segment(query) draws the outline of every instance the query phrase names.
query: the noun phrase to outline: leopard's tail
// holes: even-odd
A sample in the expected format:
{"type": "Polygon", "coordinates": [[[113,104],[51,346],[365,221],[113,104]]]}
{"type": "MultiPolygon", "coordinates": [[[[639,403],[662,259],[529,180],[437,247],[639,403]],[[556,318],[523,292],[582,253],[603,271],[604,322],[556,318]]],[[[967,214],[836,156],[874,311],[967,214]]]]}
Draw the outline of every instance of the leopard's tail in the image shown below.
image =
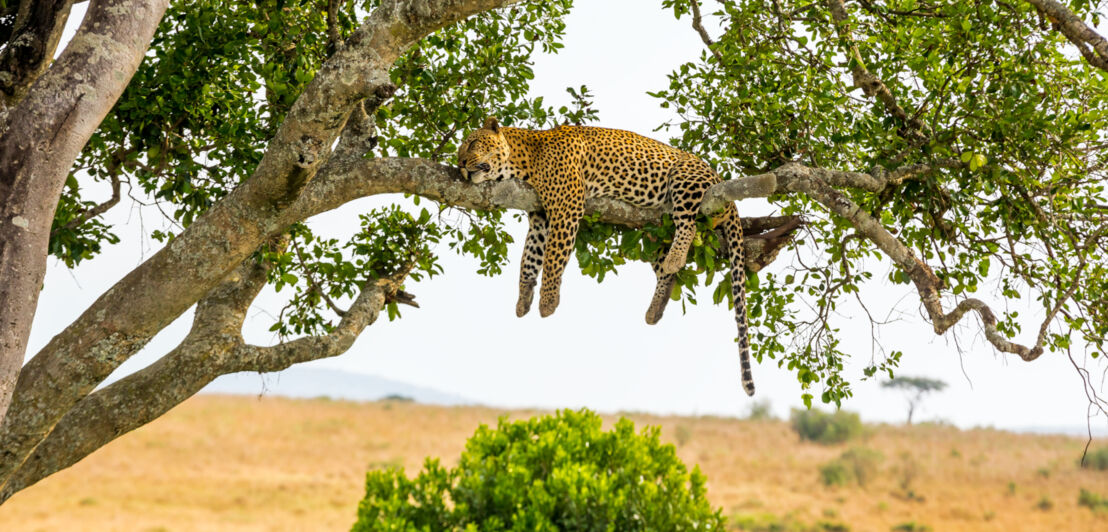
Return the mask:
{"type": "Polygon", "coordinates": [[[738,339],[742,384],[746,394],[752,396],[755,391],[751,368],[751,360],[748,336],[748,325],[745,284],[746,284],[743,232],[736,208],[733,204],[728,206],[721,216],[720,224],[721,232],[727,246],[731,269],[731,282],[735,316],[738,332],[738,339]]]}

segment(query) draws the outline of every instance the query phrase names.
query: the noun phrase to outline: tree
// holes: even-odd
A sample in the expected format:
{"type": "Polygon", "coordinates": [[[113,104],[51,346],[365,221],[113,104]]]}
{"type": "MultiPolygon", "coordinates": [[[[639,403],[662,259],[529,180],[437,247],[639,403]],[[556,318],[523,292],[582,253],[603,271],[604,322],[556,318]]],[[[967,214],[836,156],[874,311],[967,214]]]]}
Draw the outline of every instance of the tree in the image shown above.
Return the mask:
{"type": "Polygon", "coordinates": [[[882,382],[882,387],[890,389],[895,389],[903,391],[908,404],[908,412],[906,424],[911,426],[914,413],[925,395],[945,389],[947,385],[945,381],[923,377],[899,376],[889,381],[882,382]]]}
{"type": "MultiPolygon", "coordinates": [[[[505,209],[532,211],[538,206],[533,190],[519,182],[464,183],[451,158],[461,136],[494,110],[504,124],[535,127],[595,121],[586,88],[572,89],[575,104],[557,110],[527,95],[531,52],[558,50],[569,0],[367,0],[139,3],[92,1],[82,28],[55,63],[48,62],[70,2],[0,3],[1,80],[17,80],[0,114],[0,314],[0,405],[12,398],[0,428],[0,501],[168,411],[222,373],[281,370],[294,363],[340,354],[384,311],[393,319],[414,298],[403,290],[404,279],[441,273],[432,245],[438,241],[481,260],[481,273],[499,275],[506,263],[505,209]],[[46,252],[74,265],[119,239],[97,216],[119,203],[122,187],[157,202],[177,228],[151,234],[166,246],[136,268],[20,368],[46,252]],[[436,205],[381,209],[361,216],[359,233],[346,243],[313,234],[303,220],[359,197],[400,192],[432,200],[436,205]],[[189,336],[153,365],[99,390],[98,384],[193,304],[197,308],[189,336]],[[275,346],[249,346],[239,334],[246,309],[267,282],[288,294],[288,305],[272,326],[284,339],[275,346]],[[97,202],[88,191],[97,182],[111,186],[112,198],[97,202]],[[437,215],[450,208],[466,213],[459,224],[437,215]],[[25,42],[36,43],[35,53],[12,55],[25,42]]],[[[708,158],[729,180],[711,190],[701,212],[709,215],[736,198],[770,197],[782,215],[746,220],[748,269],[757,273],[787,245],[795,257],[787,270],[748,276],[756,356],[793,368],[806,388],[822,386],[822,401],[838,403],[851,394],[833,322],[835,308],[873,276],[874,258],[887,258],[895,267],[887,282],[913,284],[937,335],[973,313],[996,348],[1032,361],[1046,351],[1098,353],[1108,325],[1104,194],[1105,40],[1082,21],[1098,16],[1090,2],[966,3],[720,2],[721,35],[707,32],[697,2],[665,0],[678,17],[690,16],[707,49],[700,59],[682,66],[655,96],[684,115],[675,144],[708,158]],[[1002,302],[1032,292],[1046,312],[1033,343],[1016,343],[1021,321],[968,294],[998,277],[1002,302]]],[[[663,251],[672,227],[663,209],[640,209],[620,202],[596,199],[578,237],[577,261],[584,273],[601,279],[628,260],[650,260],[663,251]]],[[[719,243],[706,222],[673,295],[691,303],[702,280],[721,304],[731,293],[716,258],[719,243]]],[[[901,355],[894,349],[865,370],[892,374],[901,355]]]]}

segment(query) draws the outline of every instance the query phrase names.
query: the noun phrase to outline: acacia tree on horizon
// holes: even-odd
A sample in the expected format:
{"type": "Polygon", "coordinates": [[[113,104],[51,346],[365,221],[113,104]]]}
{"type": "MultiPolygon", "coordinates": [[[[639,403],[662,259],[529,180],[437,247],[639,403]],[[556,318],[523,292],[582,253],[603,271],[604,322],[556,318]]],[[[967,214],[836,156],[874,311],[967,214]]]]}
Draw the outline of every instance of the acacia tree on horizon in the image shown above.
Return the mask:
{"type": "MultiPolygon", "coordinates": [[[[571,92],[575,104],[557,109],[527,95],[531,53],[558,50],[571,0],[385,0],[286,2],[92,0],[78,33],[51,62],[73,0],[0,3],[0,377],[0,501],[170,410],[222,373],[281,370],[295,363],[341,354],[383,310],[395,318],[397,305],[414,302],[403,280],[442,273],[431,246],[438,242],[480,259],[482,274],[502,273],[511,239],[503,230],[505,209],[528,212],[539,207],[532,189],[515,181],[474,185],[463,182],[451,158],[462,135],[493,113],[506,125],[537,127],[597,120],[584,87],[571,92]],[[150,234],[166,245],[101,296],[87,311],[24,364],[27,337],[48,254],[75,266],[120,240],[98,217],[122,202],[123,191],[154,199],[176,226],[150,234]],[[399,192],[433,200],[432,206],[383,208],[360,216],[360,232],[347,242],[312,233],[303,220],[361,197],[399,192]],[[288,305],[273,326],[283,341],[270,347],[245,344],[240,333],[246,310],[266,283],[289,289],[288,305]],[[154,335],[195,304],[192,329],[181,343],[150,366],[101,389],[94,389],[154,335]],[[92,181],[110,185],[110,199],[88,197],[92,181]],[[444,223],[440,208],[464,211],[463,223],[444,223]]],[[[994,348],[1032,362],[1046,351],[1071,356],[1094,405],[1103,406],[1079,357],[1099,355],[1108,324],[1104,174],[1108,126],[1108,42],[1094,30],[1099,2],[1036,0],[1012,3],[720,1],[707,29],[697,1],[663,0],[706,46],[703,55],[677,68],[667,87],[652,94],[680,115],[673,144],[709,160],[728,181],[714,188],[701,211],[709,215],[736,198],[768,197],[781,215],[746,220],[749,287],[754,354],[794,370],[805,389],[804,399],[838,403],[851,395],[836,327],[836,308],[855,297],[882,258],[895,266],[884,282],[914,286],[923,315],[940,335],[971,314],[994,348]],[[1046,319],[1036,325],[1000,309],[1026,292],[1041,304],[1046,319]],[[790,263],[763,270],[785,248],[790,263]],[[1000,292],[973,297],[989,280],[1000,292]]],[[[575,253],[582,272],[600,279],[628,260],[649,260],[663,251],[670,229],[665,210],[591,200],[575,253]]],[[[721,304],[730,292],[715,236],[705,226],[673,296],[691,302],[701,281],[721,304]]],[[[902,354],[894,349],[874,358],[863,374],[894,373],[902,354]]]]}
{"type": "Polygon", "coordinates": [[[904,376],[900,375],[889,381],[882,382],[881,386],[888,389],[894,389],[902,391],[908,404],[906,425],[912,425],[913,416],[925,396],[935,392],[942,391],[948,384],[942,380],[923,377],[904,376]]]}

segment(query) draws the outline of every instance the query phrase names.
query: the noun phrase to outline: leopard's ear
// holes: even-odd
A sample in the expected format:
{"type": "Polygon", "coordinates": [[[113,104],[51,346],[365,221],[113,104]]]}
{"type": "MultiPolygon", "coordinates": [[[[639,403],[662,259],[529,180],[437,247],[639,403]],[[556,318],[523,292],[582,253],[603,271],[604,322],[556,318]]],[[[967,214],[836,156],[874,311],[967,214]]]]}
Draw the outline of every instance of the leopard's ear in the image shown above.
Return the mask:
{"type": "Polygon", "coordinates": [[[488,117],[483,125],[483,129],[487,129],[492,131],[495,133],[499,133],[500,127],[498,120],[494,117],[488,117]]]}

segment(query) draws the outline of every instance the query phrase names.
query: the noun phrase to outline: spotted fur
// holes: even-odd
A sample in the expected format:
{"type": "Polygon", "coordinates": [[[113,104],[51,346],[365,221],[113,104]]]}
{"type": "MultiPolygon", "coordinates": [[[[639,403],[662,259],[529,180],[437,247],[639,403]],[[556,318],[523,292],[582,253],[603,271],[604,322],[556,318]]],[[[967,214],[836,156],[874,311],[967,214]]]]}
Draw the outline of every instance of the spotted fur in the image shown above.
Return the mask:
{"type": "MultiPolygon", "coordinates": [[[[676,232],[667,255],[653,265],[657,279],[656,290],[645,319],[651,325],[661,318],[675,282],[675,274],[686,264],[687,254],[695,235],[695,218],[707,189],[721,181],[713,169],[698,157],[628,131],[590,127],[566,126],[540,131],[500,127],[495,118],[489,118],[481,129],[471,133],[462,144],[457,158],[462,171],[474,184],[491,180],[520,179],[535,187],[544,211],[529,213],[530,228],[526,238],[519,285],[520,294],[516,309],[518,316],[523,317],[531,307],[534,289],[541,270],[540,315],[546,318],[558,307],[561,278],[574,244],[587,197],[600,196],[617,198],[641,207],[656,207],[671,203],[676,232]]],[[[750,396],[754,391],[750,365],[746,306],[743,234],[735,206],[731,205],[716,219],[717,227],[729,251],[743,386],[750,396]]]]}

